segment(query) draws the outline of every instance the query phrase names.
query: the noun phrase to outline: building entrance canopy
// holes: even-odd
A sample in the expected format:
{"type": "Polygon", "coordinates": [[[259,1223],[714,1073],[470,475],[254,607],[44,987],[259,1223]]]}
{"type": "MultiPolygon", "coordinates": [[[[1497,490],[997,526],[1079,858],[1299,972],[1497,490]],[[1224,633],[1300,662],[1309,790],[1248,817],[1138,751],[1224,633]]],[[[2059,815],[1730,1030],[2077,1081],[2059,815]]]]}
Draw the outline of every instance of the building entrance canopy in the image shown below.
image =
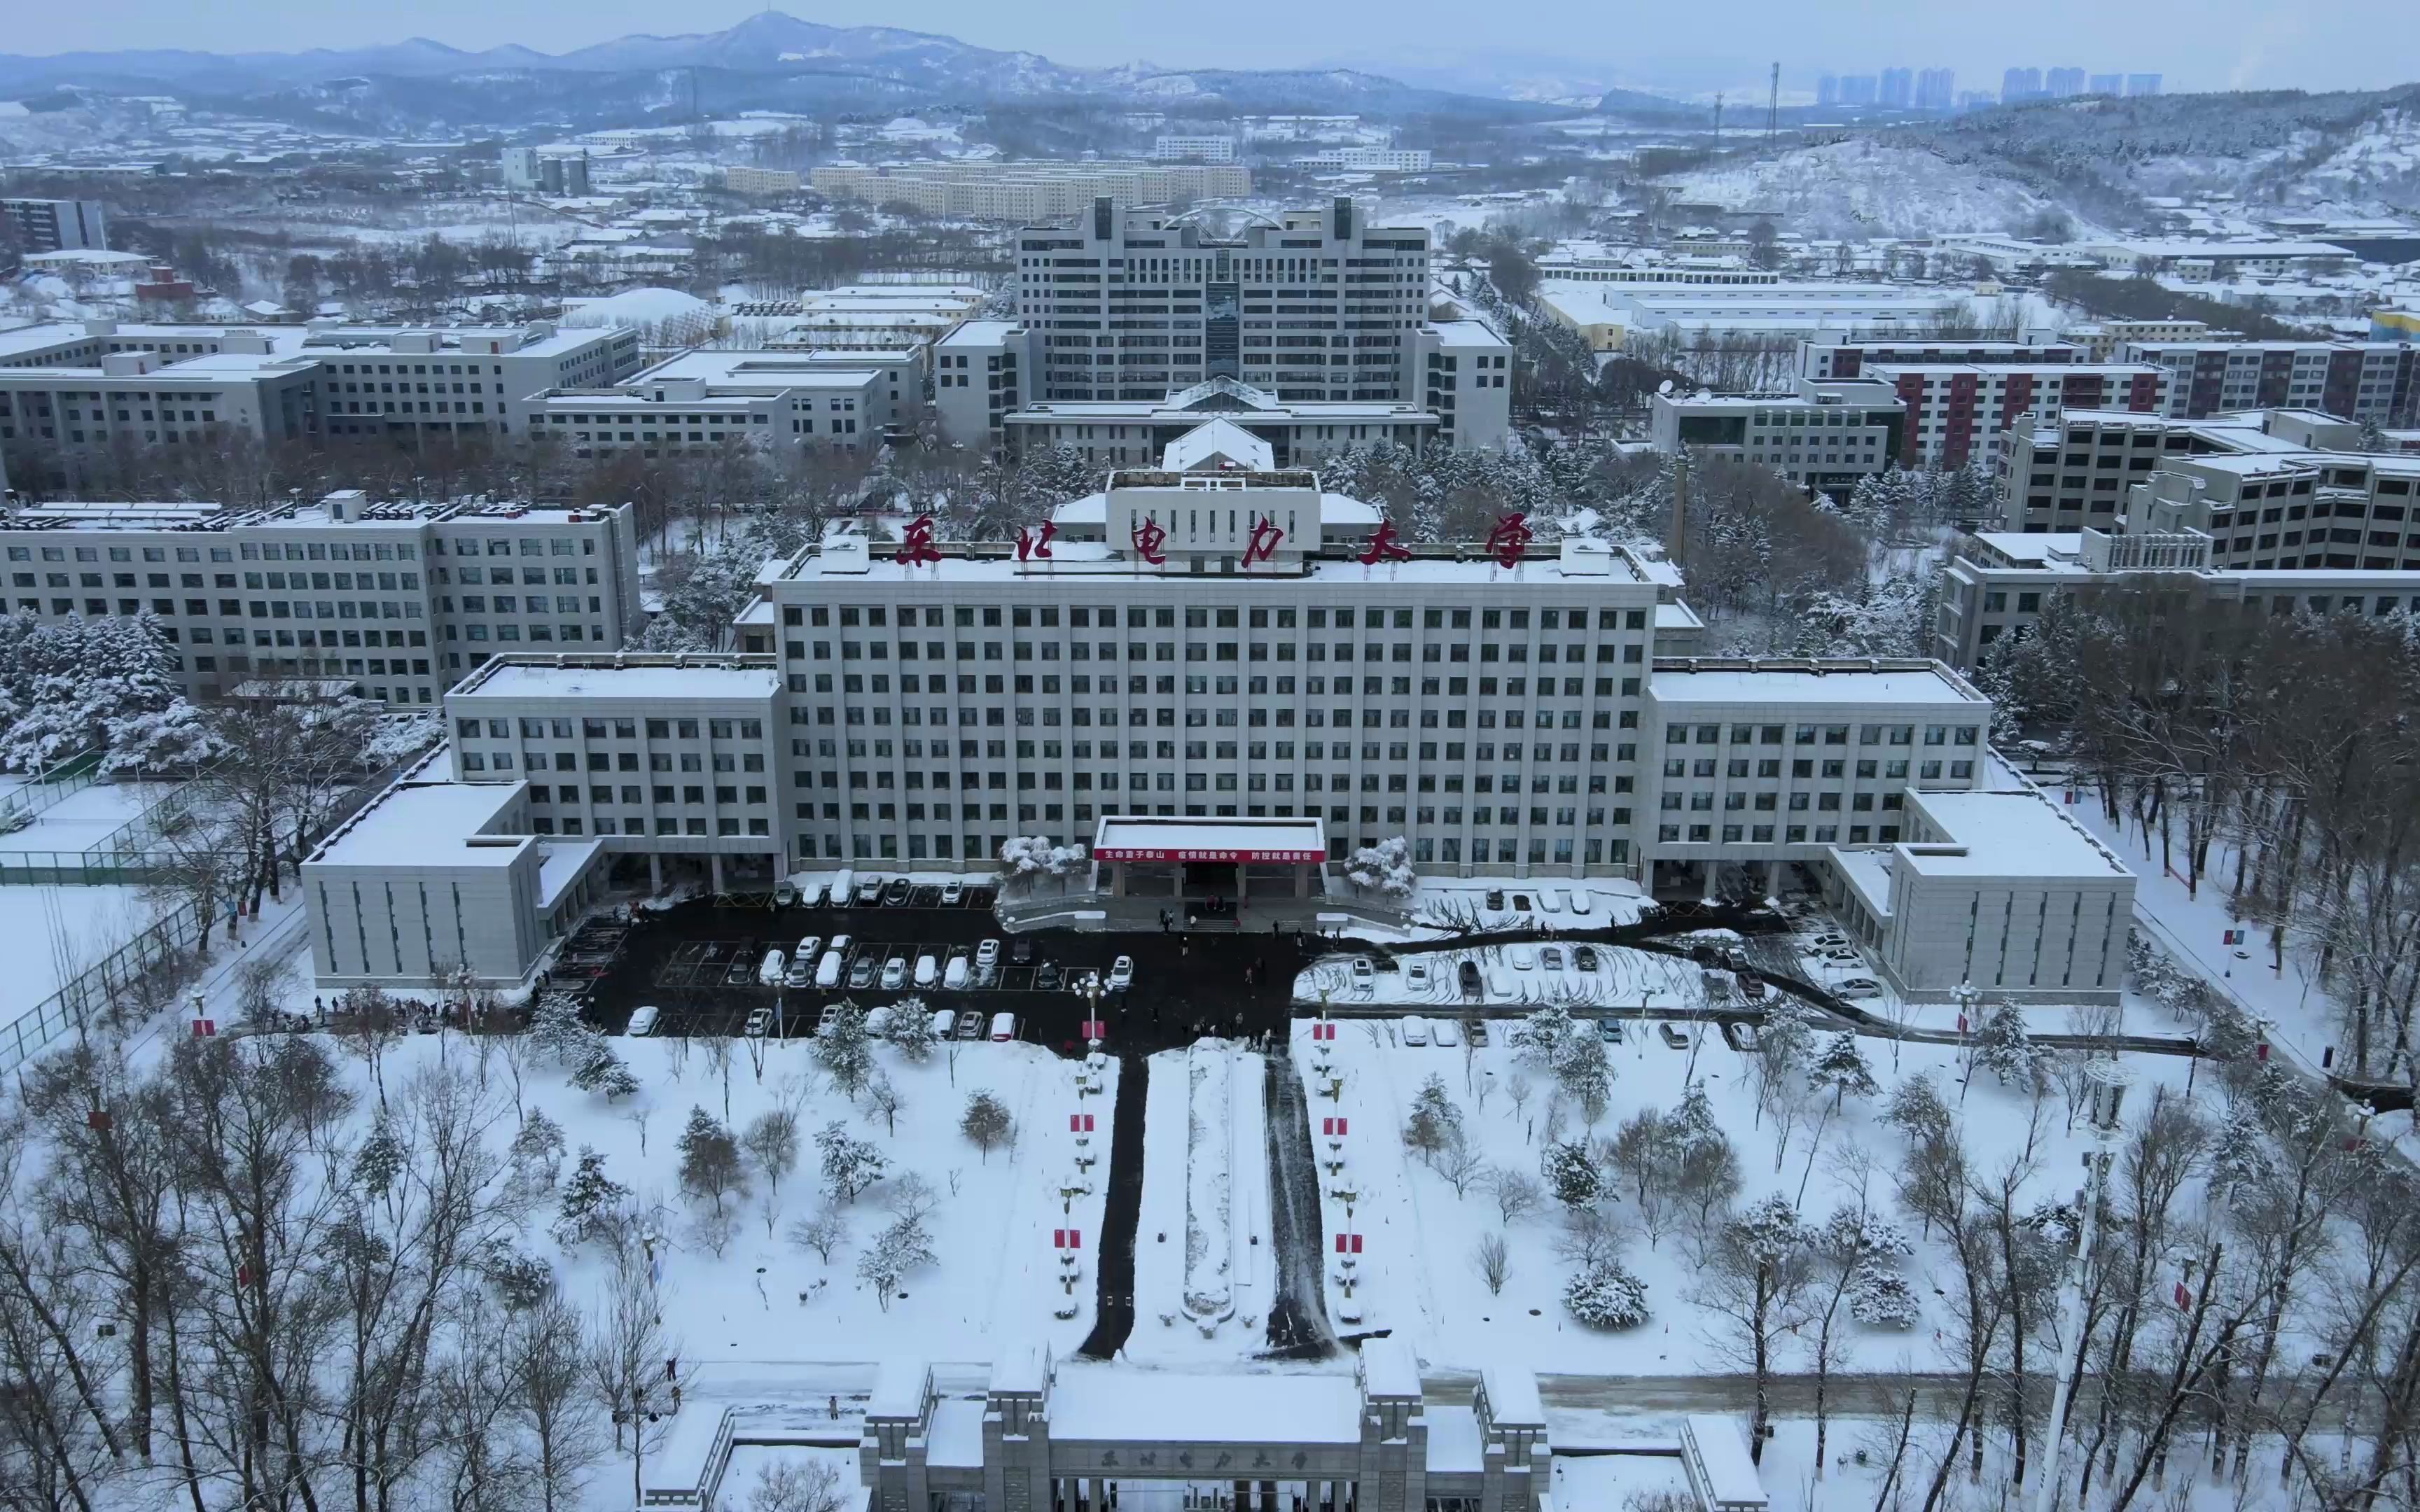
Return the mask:
{"type": "Polygon", "coordinates": [[[1098,825],[1092,855],[1098,861],[1255,864],[1318,863],[1328,856],[1323,823],[1317,818],[1180,819],[1130,816],[1103,818],[1098,825]]]}

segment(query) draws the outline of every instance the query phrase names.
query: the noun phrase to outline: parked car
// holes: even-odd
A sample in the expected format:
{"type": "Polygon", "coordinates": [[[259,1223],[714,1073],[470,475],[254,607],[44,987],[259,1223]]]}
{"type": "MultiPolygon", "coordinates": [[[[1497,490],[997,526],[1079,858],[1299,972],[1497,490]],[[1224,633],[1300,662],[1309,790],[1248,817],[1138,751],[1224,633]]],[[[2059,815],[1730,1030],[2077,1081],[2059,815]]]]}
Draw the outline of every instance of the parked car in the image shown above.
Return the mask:
{"type": "Polygon", "coordinates": [[[1061,968],[1056,962],[1045,962],[1035,970],[1034,986],[1036,990],[1047,992],[1060,990],[1063,983],[1061,968]]]}
{"type": "Polygon", "coordinates": [[[830,902],[830,886],[825,883],[818,883],[803,890],[800,901],[803,906],[812,907],[823,907],[830,902]]]}
{"type": "Polygon", "coordinates": [[[810,954],[802,953],[794,957],[783,978],[783,985],[786,989],[797,990],[808,988],[813,982],[816,968],[810,954]]]}
{"type": "Polygon", "coordinates": [[[1512,974],[1498,966],[1489,966],[1486,971],[1487,987],[1490,996],[1499,1000],[1512,1000],[1518,996],[1512,974]]]}
{"type": "Polygon", "coordinates": [[[767,1035],[772,1024],[773,1014],[769,1008],[758,1008],[750,1012],[745,1022],[743,1033],[748,1037],[759,1038],[767,1035]]]}
{"type": "Polygon", "coordinates": [[[962,1041],[971,1041],[982,1038],[985,1022],[984,1016],[976,1011],[967,1010],[958,1014],[954,1038],[962,1041]]]}
{"type": "Polygon", "coordinates": [[[835,948],[825,953],[815,971],[814,987],[823,990],[830,990],[839,985],[845,966],[845,955],[842,949],[835,948]]]}
{"type": "Polygon", "coordinates": [[[1458,1025],[1451,1019],[1438,1018],[1431,1023],[1431,1040],[1436,1046],[1444,1048],[1454,1048],[1460,1046],[1461,1039],[1458,1025]]]}
{"type": "Polygon", "coordinates": [[[1761,999],[1767,995],[1768,987],[1762,977],[1753,971],[1742,970],[1733,974],[1740,995],[1750,1001],[1761,999]]]}
{"type": "Polygon", "coordinates": [[[1591,913],[1591,895],[1587,888],[1575,888],[1571,894],[1571,911],[1575,916],[1587,917],[1591,913]]]}
{"type": "Polygon", "coordinates": [[[853,869],[845,868],[837,872],[829,885],[830,901],[833,906],[845,906],[849,905],[856,880],[853,869]]]}
{"type": "Polygon", "coordinates": [[[906,877],[892,879],[881,896],[882,906],[897,907],[906,905],[909,900],[913,887],[906,877]]]}
{"type": "Polygon", "coordinates": [[[1827,932],[1813,936],[1811,943],[1819,948],[1829,948],[1845,947],[1850,943],[1844,935],[1835,932],[1827,932]]]}
{"type": "Polygon", "coordinates": [[[826,1003],[821,1007],[816,1018],[814,1033],[819,1036],[827,1032],[838,1017],[842,1010],[839,1003],[826,1003]]]}
{"type": "Polygon", "coordinates": [[[872,987],[880,969],[879,964],[869,955],[859,959],[850,969],[847,979],[847,985],[850,990],[861,990],[872,987]]]}
{"type": "Polygon", "coordinates": [[[1559,913],[1564,911],[1564,901],[1568,895],[1565,889],[1543,889],[1539,895],[1539,901],[1542,911],[1548,913],[1559,913]]]}
{"type": "Polygon", "coordinates": [[[1486,1021],[1481,1018],[1472,1017],[1463,1020],[1462,1026],[1465,1039],[1474,1047],[1484,1048],[1490,1043],[1486,1021]]]}
{"type": "Polygon", "coordinates": [[[1882,995],[1879,983],[1869,978],[1849,978],[1832,985],[1832,990],[1836,995],[1845,999],[1862,999],[1878,997],[1882,995]]]}
{"type": "Polygon", "coordinates": [[[1429,1041],[1429,1023],[1425,1018],[1415,1016],[1406,1016],[1401,1021],[1400,1037],[1402,1044],[1408,1047],[1425,1047],[1429,1041]]]}
{"type": "Polygon", "coordinates": [[[996,1042],[1005,1042],[1016,1039],[1016,1026],[1013,1014],[1002,1011],[994,1014],[991,1019],[989,1028],[989,1039],[996,1042]]]}
{"type": "Polygon", "coordinates": [[[1505,906],[1505,894],[1500,890],[1489,890],[1484,895],[1484,907],[1491,911],[1502,911],[1505,906]]]}
{"type": "Polygon", "coordinates": [[[932,1011],[928,1025],[928,1031],[931,1038],[937,1041],[948,1041],[952,1036],[955,1016],[950,1010],[939,1009],[932,1011]]]}
{"type": "Polygon", "coordinates": [[[35,813],[29,810],[11,808],[0,812],[0,834],[14,833],[30,826],[35,821],[35,813]]]}
{"type": "Polygon", "coordinates": [[[880,986],[884,991],[896,991],[905,985],[908,968],[907,959],[901,955],[893,955],[885,961],[881,970],[880,986]]]}
{"type": "Polygon", "coordinates": [[[952,990],[962,989],[967,983],[970,974],[970,958],[962,948],[950,956],[943,976],[943,985],[952,990]]]}
{"type": "Polygon", "coordinates": [[[1372,960],[1365,956],[1356,956],[1351,959],[1349,966],[1352,984],[1357,991],[1372,989],[1374,982],[1375,966],[1372,960]]]}
{"type": "Polygon", "coordinates": [[[758,969],[757,980],[760,986],[778,986],[783,981],[786,972],[787,959],[780,949],[767,950],[758,969]]]}
{"type": "Polygon", "coordinates": [[[661,1015],[659,1008],[649,1005],[635,1009],[628,1022],[627,1032],[629,1036],[642,1037],[651,1035],[656,1031],[661,1015]]]}
{"type": "Polygon", "coordinates": [[[1529,945],[1522,944],[1511,947],[1508,952],[1510,963],[1514,969],[1524,971],[1537,968],[1539,959],[1537,949],[1529,945]]]}
{"type": "Polygon", "coordinates": [[[1577,945],[1573,949],[1573,962],[1575,969],[1582,973],[1592,974],[1599,971],[1602,962],[1595,949],[1588,945],[1577,945]]]}
{"type": "Polygon", "coordinates": [[[1659,1031],[1664,1041],[1671,1049],[1686,1049],[1690,1042],[1689,1037],[1677,1028],[1673,1024],[1668,1021],[1659,1024],[1659,1031]]]}
{"type": "Polygon", "coordinates": [[[1564,968],[1565,964],[1563,952],[1560,948],[1553,946],[1545,946],[1539,949],[1538,957],[1541,969],[1560,973],[1564,968]]]}
{"type": "Polygon", "coordinates": [[[854,899],[855,905],[861,907],[876,906],[880,901],[882,894],[882,884],[878,878],[868,878],[858,885],[855,890],[854,899]]]}
{"type": "Polygon", "coordinates": [[[930,988],[939,982],[940,966],[939,957],[928,951],[920,954],[914,965],[914,982],[919,989],[930,988]]]}
{"type": "Polygon", "coordinates": [[[1625,1032],[1620,1020],[1607,1016],[1597,1019],[1595,1025],[1597,1035],[1602,1041],[1613,1044],[1625,1043],[1625,1032]]]}
{"type": "Polygon", "coordinates": [[[1415,960],[1406,966],[1404,976],[1407,990],[1425,992],[1431,985],[1430,964],[1424,960],[1415,960]]]}
{"type": "Polygon", "coordinates": [[[1032,941],[1029,938],[1021,938],[1014,944],[1011,952],[1012,961],[1018,964],[1028,964],[1032,960],[1034,949],[1032,941]]]}
{"type": "Polygon", "coordinates": [[[1132,985],[1135,972],[1134,960],[1129,956],[1120,955],[1114,959],[1106,982],[1108,991],[1125,991],[1132,985]]]}
{"type": "Polygon", "coordinates": [[[987,970],[998,965],[1001,949],[1001,941],[995,937],[984,940],[977,948],[974,959],[978,968],[987,970]]]}
{"type": "Polygon", "coordinates": [[[1733,1021],[1723,1026],[1725,1036],[1734,1049],[1744,1054],[1753,1054],[1759,1049],[1760,1041],[1757,1026],[1753,1024],[1743,1021],[1733,1021]]]}
{"type": "Polygon", "coordinates": [[[1512,893],[1511,901],[1512,908],[1517,912],[1526,913],[1531,911],[1532,902],[1528,893],[1512,893]]]}
{"type": "Polygon", "coordinates": [[[785,908],[796,906],[799,901],[799,889],[786,880],[776,886],[774,893],[775,907],[785,908]]]}
{"type": "Polygon", "coordinates": [[[963,902],[965,889],[962,881],[953,880],[942,886],[939,898],[942,906],[957,906],[963,902]]]}
{"type": "Polygon", "coordinates": [[[731,963],[725,973],[724,984],[728,986],[745,986],[754,979],[750,957],[744,952],[731,963]]]}
{"type": "Polygon", "coordinates": [[[1457,972],[1457,984],[1462,995],[1467,999],[1476,999],[1481,996],[1483,987],[1481,967],[1474,962],[1465,958],[1459,964],[1457,972]]]}

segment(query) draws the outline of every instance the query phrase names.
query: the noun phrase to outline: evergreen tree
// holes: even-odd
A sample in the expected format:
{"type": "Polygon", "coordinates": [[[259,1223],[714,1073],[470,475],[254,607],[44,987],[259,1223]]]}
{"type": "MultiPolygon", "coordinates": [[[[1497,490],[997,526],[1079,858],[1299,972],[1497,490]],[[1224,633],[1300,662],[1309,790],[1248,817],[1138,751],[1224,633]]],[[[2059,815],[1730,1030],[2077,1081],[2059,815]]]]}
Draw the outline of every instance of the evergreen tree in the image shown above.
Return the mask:
{"type": "Polygon", "coordinates": [[[1829,1088],[1834,1093],[1834,1109],[1837,1113],[1845,1095],[1871,1098],[1880,1091],[1878,1083],[1858,1044],[1855,1033],[1844,1030],[1827,1038],[1810,1072],[1809,1079],[1816,1088],[1829,1088]]]}
{"type": "Polygon", "coordinates": [[[1978,1067],[1991,1070],[2002,1086],[2013,1079],[2027,1088],[2037,1086],[2040,1072],[2040,1053],[2031,1040],[2022,1010],[2012,1001],[2005,998],[1987,1012],[1974,1042],[1973,1059],[1978,1067]]]}
{"type": "Polygon", "coordinates": [[[1575,1319],[1591,1327],[1614,1330],[1634,1328],[1645,1322],[1650,1315],[1645,1286],[1615,1258],[1606,1256],[1581,1267],[1566,1284],[1563,1302],[1575,1319]]]}
{"type": "Polygon", "coordinates": [[[571,1077],[571,1084],[582,1090],[597,1093],[613,1102],[639,1091],[638,1079],[599,1035],[588,1057],[571,1077]]]}
{"type": "Polygon", "coordinates": [[[1462,1136],[1462,1114],[1438,1075],[1431,1074],[1417,1092],[1404,1135],[1405,1144],[1432,1161],[1462,1136]]]}
{"type": "Polygon", "coordinates": [[[813,1040],[813,1054],[836,1088],[852,1100],[863,1088],[875,1069],[866,1012],[845,1001],[813,1040]]]}
{"type": "Polygon", "coordinates": [[[567,1250],[602,1235],[605,1226],[629,1196],[628,1190],[605,1175],[603,1155],[592,1148],[583,1146],[579,1153],[572,1177],[565,1183],[558,1216],[552,1231],[557,1242],[567,1250]]]}
{"type": "Polygon", "coordinates": [[[1551,1143],[1542,1156],[1542,1173],[1557,1200],[1572,1211],[1594,1207],[1605,1195],[1605,1179],[1585,1140],[1551,1143]]]}
{"type": "Polygon", "coordinates": [[[820,1155],[822,1186],[826,1196],[835,1202],[850,1203],[867,1188],[881,1179],[888,1165],[883,1154],[869,1142],[854,1138],[840,1120],[834,1120],[814,1137],[820,1155]]]}
{"type": "Polygon", "coordinates": [[[938,1042],[931,1024],[932,1011],[923,997],[910,995],[892,1004],[882,1026],[882,1040],[897,1050],[905,1060],[911,1064],[922,1064],[930,1058],[938,1042]]]}
{"type": "Polygon", "coordinates": [[[1508,1041],[1521,1058],[1542,1069],[1552,1072],[1566,1044],[1583,1032],[1568,1011],[1559,1005],[1551,1005],[1531,1011],[1508,1036],[1508,1041]]]}
{"type": "Polygon", "coordinates": [[[727,1195],[745,1193],[746,1173],[737,1144],[730,1130],[701,1107],[694,1106],[676,1143],[679,1155],[678,1180],[686,1196],[711,1200],[718,1214],[727,1195]]]}

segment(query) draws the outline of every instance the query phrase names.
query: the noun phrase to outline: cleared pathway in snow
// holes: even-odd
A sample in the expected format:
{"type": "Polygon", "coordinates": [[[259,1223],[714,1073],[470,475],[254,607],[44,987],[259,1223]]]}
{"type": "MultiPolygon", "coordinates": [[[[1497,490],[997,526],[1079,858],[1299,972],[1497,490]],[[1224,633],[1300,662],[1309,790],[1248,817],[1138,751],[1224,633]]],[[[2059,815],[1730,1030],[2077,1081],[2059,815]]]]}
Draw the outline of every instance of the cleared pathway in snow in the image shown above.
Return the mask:
{"type": "Polygon", "coordinates": [[[1113,1359],[1125,1344],[1135,1321],[1135,1249],[1143,1181],[1145,1114],[1149,1089],[1149,1058],[1140,1053],[1120,1056],[1106,1181],[1103,1224],[1096,1251],[1097,1285],[1094,1326],[1078,1352],[1086,1359],[1113,1359]]]}
{"type": "Polygon", "coordinates": [[[1264,1060],[1263,1083],[1268,1157],[1270,1239],[1275,1273],[1275,1294],[1267,1314],[1266,1337],[1272,1352],[1287,1359],[1325,1359],[1335,1352],[1336,1341],[1326,1323],[1324,1292],[1324,1231],[1318,1174],[1301,1082],[1281,1042],[1264,1060]]]}

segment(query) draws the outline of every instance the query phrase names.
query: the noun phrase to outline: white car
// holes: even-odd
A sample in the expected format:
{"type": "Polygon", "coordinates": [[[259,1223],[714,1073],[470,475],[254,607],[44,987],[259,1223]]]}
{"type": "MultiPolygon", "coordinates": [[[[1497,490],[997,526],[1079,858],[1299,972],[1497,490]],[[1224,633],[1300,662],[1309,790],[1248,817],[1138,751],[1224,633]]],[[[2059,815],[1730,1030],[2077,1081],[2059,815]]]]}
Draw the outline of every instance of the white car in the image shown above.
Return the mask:
{"type": "Polygon", "coordinates": [[[1539,960],[1537,951],[1533,947],[1524,944],[1511,947],[1508,953],[1511,964],[1516,970],[1527,971],[1536,968],[1539,960]]]}
{"type": "Polygon", "coordinates": [[[939,897],[942,906],[957,906],[964,899],[964,885],[961,881],[953,880],[942,887],[939,897]]]}
{"type": "Polygon", "coordinates": [[[1458,1026],[1453,1020],[1440,1018],[1431,1022],[1431,1034],[1434,1044],[1445,1048],[1457,1048],[1462,1041],[1458,1026]]]}
{"type": "Polygon", "coordinates": [[[1571,911],[1575,916],[1587,917],[1591,913],[1590,894],[1586,888],[1573,890],[1572,896],[1571,911]]]}
{"type": "Polygon", "coordinates": [[[1120,955],[1114,959],[1107,980],[1107,988],[1110,991],[1122,991],[1130,987],[1134,980],[1135,965],[1131,956],[1120,955]]]}
{"type": "Polygon", "coordinates": [[[1554,946],[1546,946],[1540,949],[1539,959],[1542,969],[1559,973],[1565,968],[1564,954],[1560,948],[1554,946]]]}
{"type": "Polygon", "coordinates": [[[950,958],[943,973],[943,986],[954,990],[964,988],[968,980],[970,968],[969,957],[962,950],[950,958]]]}
{"type": "Polygon", "coordinates": [[[1367,988],[1374,982],[1374,964],[1367,956],[1356,956],[1350,962],[1350,973],[1353,984],[1357,988],[1367,988]]]}
{"type": "Polygon", "coordinates": [[[744,1025],[744,1035],[752,1038],[765,1037],[769,1031],[773,1016],[770,1009],[760,1008],[751,1011],[744,1025]]]}
{"type": "Polygon", "coordinates": [[[1406,964],[1404,976],[1407,991],[1425,992],[1431,987],[1431,973],[1429,964],[1424,960],[1414,960],[1406,964]]]}
{"type": "Polygon", "coordinates": [[[659,1008],[652,1006],[642,1006],[633,1011],[626,1031],[629,1036],[642,1037],[652,1035],[658,1026],[660,1015],[659,1008]]]}
{"type": "Polygon", "coordinates": [[[1542,911],[1547,913],[1559,913],[1564,911],[1564,899],[1567,895],[1563,889],[1542,889],[1538,896],[1539,904],[1542,911]]]}
{"type": "Polygon", "coordinates": [[[1499,966],[1488,966],[1485,972],[1486,990],[1489,996],[1497,1000],[1512,1001],[1517,996],[1512,975],[1499,966]]]}
{"type": "Polygon", "coordinates": [[[1879,983],[1869,978],[1851,978],[1833,984],[1832,989],[1836,995],[1845,999],[1859,999],[1875,998],[1881,995],[1879,983]]]}
{"type": "Polygon", "coordinates": [[[987,971],[997,966],[1002,944],[998,938],[989,938],[983,941],[978,948],[974,959],[978,971],[987,971]]]}
{"type": "Polygon", "coordinates": [[[821,937],[813,934],[801,937],[793,955],[794,962],[801,961],[810,962],[815,960],[823,943],[821,937]]]}
{"type": "Polygon", "coordinates": [[[758,970],[758,982],[764,986],[777,986],[783,983],[786,970],[787,961],[783,951],[777,949],[767,951],[758,970]]]}
{"type": "Polygon", "coordinates": [[[946,1041],[952,1038],[954,1015],[949,1009],[939,1009],[932,1011],[928,1021],[930,1036],[936,1041],[946,1041]]]}
{"type": "Polygon", "coordinates": [[[883,966],[880,980],[881,988],[886,991],[896,991],[905,985],[908,967],[905,956],[891,956],[883,966]]]}
{"type": "Polygon", "coordinates": [[[936,956],[928,952],[919,955],[914,969],[915,985],[920,989],[933,987],[939,979],[939,964],[936,956]]]}
{"type": "Polygon", "coordinates": [[[1426,1019],[1416,1016],[1407,1016],[1401,1021],[1401,1041],[1404,1045],[1414,1047],[1427,1046],[1429,1041],[1429,1023],[1426,1019]]]}

